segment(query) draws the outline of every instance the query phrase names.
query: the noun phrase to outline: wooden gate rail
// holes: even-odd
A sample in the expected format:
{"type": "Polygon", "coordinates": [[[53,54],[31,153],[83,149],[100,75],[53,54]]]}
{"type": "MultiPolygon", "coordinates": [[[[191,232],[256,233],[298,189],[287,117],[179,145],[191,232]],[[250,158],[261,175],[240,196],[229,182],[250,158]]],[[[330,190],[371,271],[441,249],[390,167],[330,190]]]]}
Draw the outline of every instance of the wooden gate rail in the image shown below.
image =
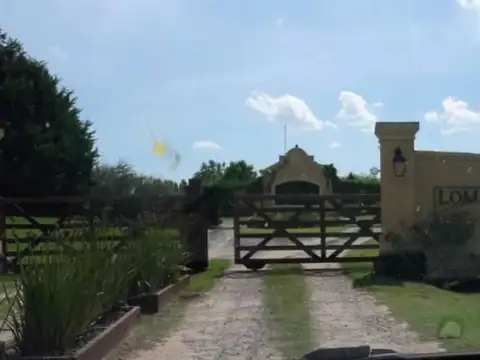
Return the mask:
{"type": "Polygon", "coordinates": [[[249,268],[258,269],[269,263],[335,263],[367,261],[372,261],[375,257],[341,257],[342,251],[351,250],[378,249],[378,244],[352,244],[358,239],[362,237],[372,238],[378,242],[380,234],[372,229],[375,225],[380,224],[381,218],[379,205],[364,205],[379,203],[380,195],[237,195],[234,200],[234,253],[235,263],[244,265],[249,268]],[[268,258],[255,259],[251,258],[259,251],[282,251],[303,250],[307,256],[300,258],[268,258]],[[253,225],[265,229],[271,229],[272,233],[242,233],[241,226],[253,225]],[[268,245],[274,238],[285,238],[291,241],[291,245],[268,245]],[[356,230],[348,231],[335,231],[329,232],[328,227],[356,226],[356,230]],[[278,206],[274,205],[278,199],[285,202],[294,201],[303,205],[289,206],[278,206]],[[241,245],[241,239],[262,239],[257,245],[241,245]],[[307,245],[302,242],[302,238],[319,239],[320,245],[307,245]],[[292,213],[286,220],[275,219],[275,214],[292,213]],[[301,232],[295,229],[299,227],[308,228],[318,227],[318,231],[301,232]],[[313,220],[299,218],[306,213],[314,214],[319,218],[313,220]],[[330,244],[334,239],[336,243],[342,239],[347,240],[342,244],[330,244]],[[357,219],[357,217],[371,215],[371,219],[357,219]],[[241,217],[255,215],[257,219],[246,219],[241,217]],[[329,215],[337,215],[339,219],[328,218],[329,215]],[[245,255],[241,256],[241,251],[248,251],[245,255]],[[357,204],[350,204],[356,200],[357,204]],[[342,202],[349,201],[348,205],[342,202]],[[331,254],[326,252],[332,250],[331,254]]]}

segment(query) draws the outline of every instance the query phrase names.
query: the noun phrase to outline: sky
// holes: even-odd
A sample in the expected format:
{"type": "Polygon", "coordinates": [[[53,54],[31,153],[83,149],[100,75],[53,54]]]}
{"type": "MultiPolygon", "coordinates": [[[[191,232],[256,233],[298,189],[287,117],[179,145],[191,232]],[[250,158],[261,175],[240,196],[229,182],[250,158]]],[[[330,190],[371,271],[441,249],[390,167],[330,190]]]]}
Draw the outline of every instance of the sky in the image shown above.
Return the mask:
{"type": "Polygon", "coordinates": [[[260,169],[275,163],[284,151],[284,130],[286,125],[287,149],[297,144],[321,163],[334,163],[341,173],[366,172],[379,163],[378,141],[372,131],[376,121],[420,121],[416,147],[423,150],[479,152],[480,108],[480,0],[227,0],[0,0],[0,27],[11,36],[20,40],[31,55],[47,62],[50,70],[62,79],[62,85],[74,90],[84,119],[92,121],[102,162],[114,164],[123,159],[142,173],[176,180],[190,177],[205,160],[227,161],[244,160],[260,169]],[[153,154],[152,132],[182,157],[179,166],[174,168],[168,158],[153,154]]]}

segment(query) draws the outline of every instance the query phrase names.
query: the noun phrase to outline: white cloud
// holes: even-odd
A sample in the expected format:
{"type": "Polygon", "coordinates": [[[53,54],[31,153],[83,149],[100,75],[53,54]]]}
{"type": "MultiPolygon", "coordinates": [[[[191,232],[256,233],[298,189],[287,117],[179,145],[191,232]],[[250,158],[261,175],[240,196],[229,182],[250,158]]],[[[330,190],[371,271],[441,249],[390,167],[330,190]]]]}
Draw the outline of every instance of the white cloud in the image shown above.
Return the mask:
{"type": "Polygon", "coordinates": [[[438,122],[440,119],[436,111],[429,111],[424,114],[425,121],[426,120],[428,122],[438,122]]]}
{"type": "Polygon", "coordinates": [[[475,127],[480,125],[480,112],[470,109],[468,103],[462,100],[456,99],[452,97],[448,97],[442,101],[442,112],[430,111],[424,114],[425,121],[430,121],[441,122],[443,126],[441,130],[441,134],[452,134],[471,130],[475,127]]]}
{"type": "Polygon", "coordinates": [[[328,126],[334,128],[338,126],[330,121],[322,121],[318,119],[308,105],[301,99],[288,94],[275,98],[268,94],[255,90],[245,102],[246,106],[266,116],[268,121],[279,121],[293,125],[301,129],[308,130],[321,130],[328,126]]]}
{"type": "Polygon", "coordinates": [[[341,108],[337,115],[338,118],[349,120],[349,125],[359,128],[364,132],[373,132],[374,126],[378,119],[374,111],[384,104],[377,102],[370,104],[360,95],[350,91],[342,91],[339,96],[339,100],[341,108]]]}
{"type": "Polygon", "coordinates": [[[193,143],[192,148],[196,150],[201,149],[221,149],[221,147],[218,143],[211,141],[197,141],[193,143]]]}
{"type": "Polygon", "coordinates": [[[457,4],[464,9],[470,11],[479,11],[480,13],[480,0],[457,0],[457,4]]]}
{"type": "Polygon", "coordinates": [[[330,144],[330,148],[332,148],[332,149],[341,147],[341,144],[340,143],[336,141],[332,141],[330,144]]]}

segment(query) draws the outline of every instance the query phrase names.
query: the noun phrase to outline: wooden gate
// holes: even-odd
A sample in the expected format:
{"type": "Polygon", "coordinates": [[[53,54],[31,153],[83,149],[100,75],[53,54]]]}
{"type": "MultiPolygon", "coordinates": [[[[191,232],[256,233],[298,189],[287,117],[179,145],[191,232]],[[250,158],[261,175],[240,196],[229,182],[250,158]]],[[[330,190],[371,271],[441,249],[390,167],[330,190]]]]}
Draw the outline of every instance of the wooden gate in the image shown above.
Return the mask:
{"type": "Polygon", "coordinates": [[[345,250],[378,249],[381,216],[380,209],[380,195],[265,195],[239,195],[235,197],[234,208],[234,258],[236,264],[242,264],[253,271],[262,268],[267,264],[277,263],[324,263],[365,262],[372,261],[376,256],[342,256],[345,250]],[[286,251],[304,251],[300,257],[287,257],[286,251]],[[283,203],[293,203],[302,205],[274,205],[279,201],[283,203]],[[267,251],[276,255],[267,257],[267,251]],[[286,256],[277,255],[282,251],[286,256]],[[260,252],[261,257],[253,257],[260,252]],[[360,244],[353,244],[357,239],[360,244]]]}

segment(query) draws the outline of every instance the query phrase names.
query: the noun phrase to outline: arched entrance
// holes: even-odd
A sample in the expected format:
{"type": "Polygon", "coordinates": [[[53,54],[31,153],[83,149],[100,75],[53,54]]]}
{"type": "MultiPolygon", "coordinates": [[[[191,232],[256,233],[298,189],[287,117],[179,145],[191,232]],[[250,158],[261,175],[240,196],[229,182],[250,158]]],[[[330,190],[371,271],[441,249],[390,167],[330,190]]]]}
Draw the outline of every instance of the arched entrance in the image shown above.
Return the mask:
{"type": "MultiPolygon", "coordinates": [[[[304,181],[288,181],[275,186],[275,194],[281,195],[283,194],[287,195],[308,194],[319,194],[321,188],[316,184],[310,182],[304,181]]],[[[303,203],[299,202],[290,201],[286,202],[281,200],[277,200],[276,203],[278,205],[298,205],[303,203]]]]}

